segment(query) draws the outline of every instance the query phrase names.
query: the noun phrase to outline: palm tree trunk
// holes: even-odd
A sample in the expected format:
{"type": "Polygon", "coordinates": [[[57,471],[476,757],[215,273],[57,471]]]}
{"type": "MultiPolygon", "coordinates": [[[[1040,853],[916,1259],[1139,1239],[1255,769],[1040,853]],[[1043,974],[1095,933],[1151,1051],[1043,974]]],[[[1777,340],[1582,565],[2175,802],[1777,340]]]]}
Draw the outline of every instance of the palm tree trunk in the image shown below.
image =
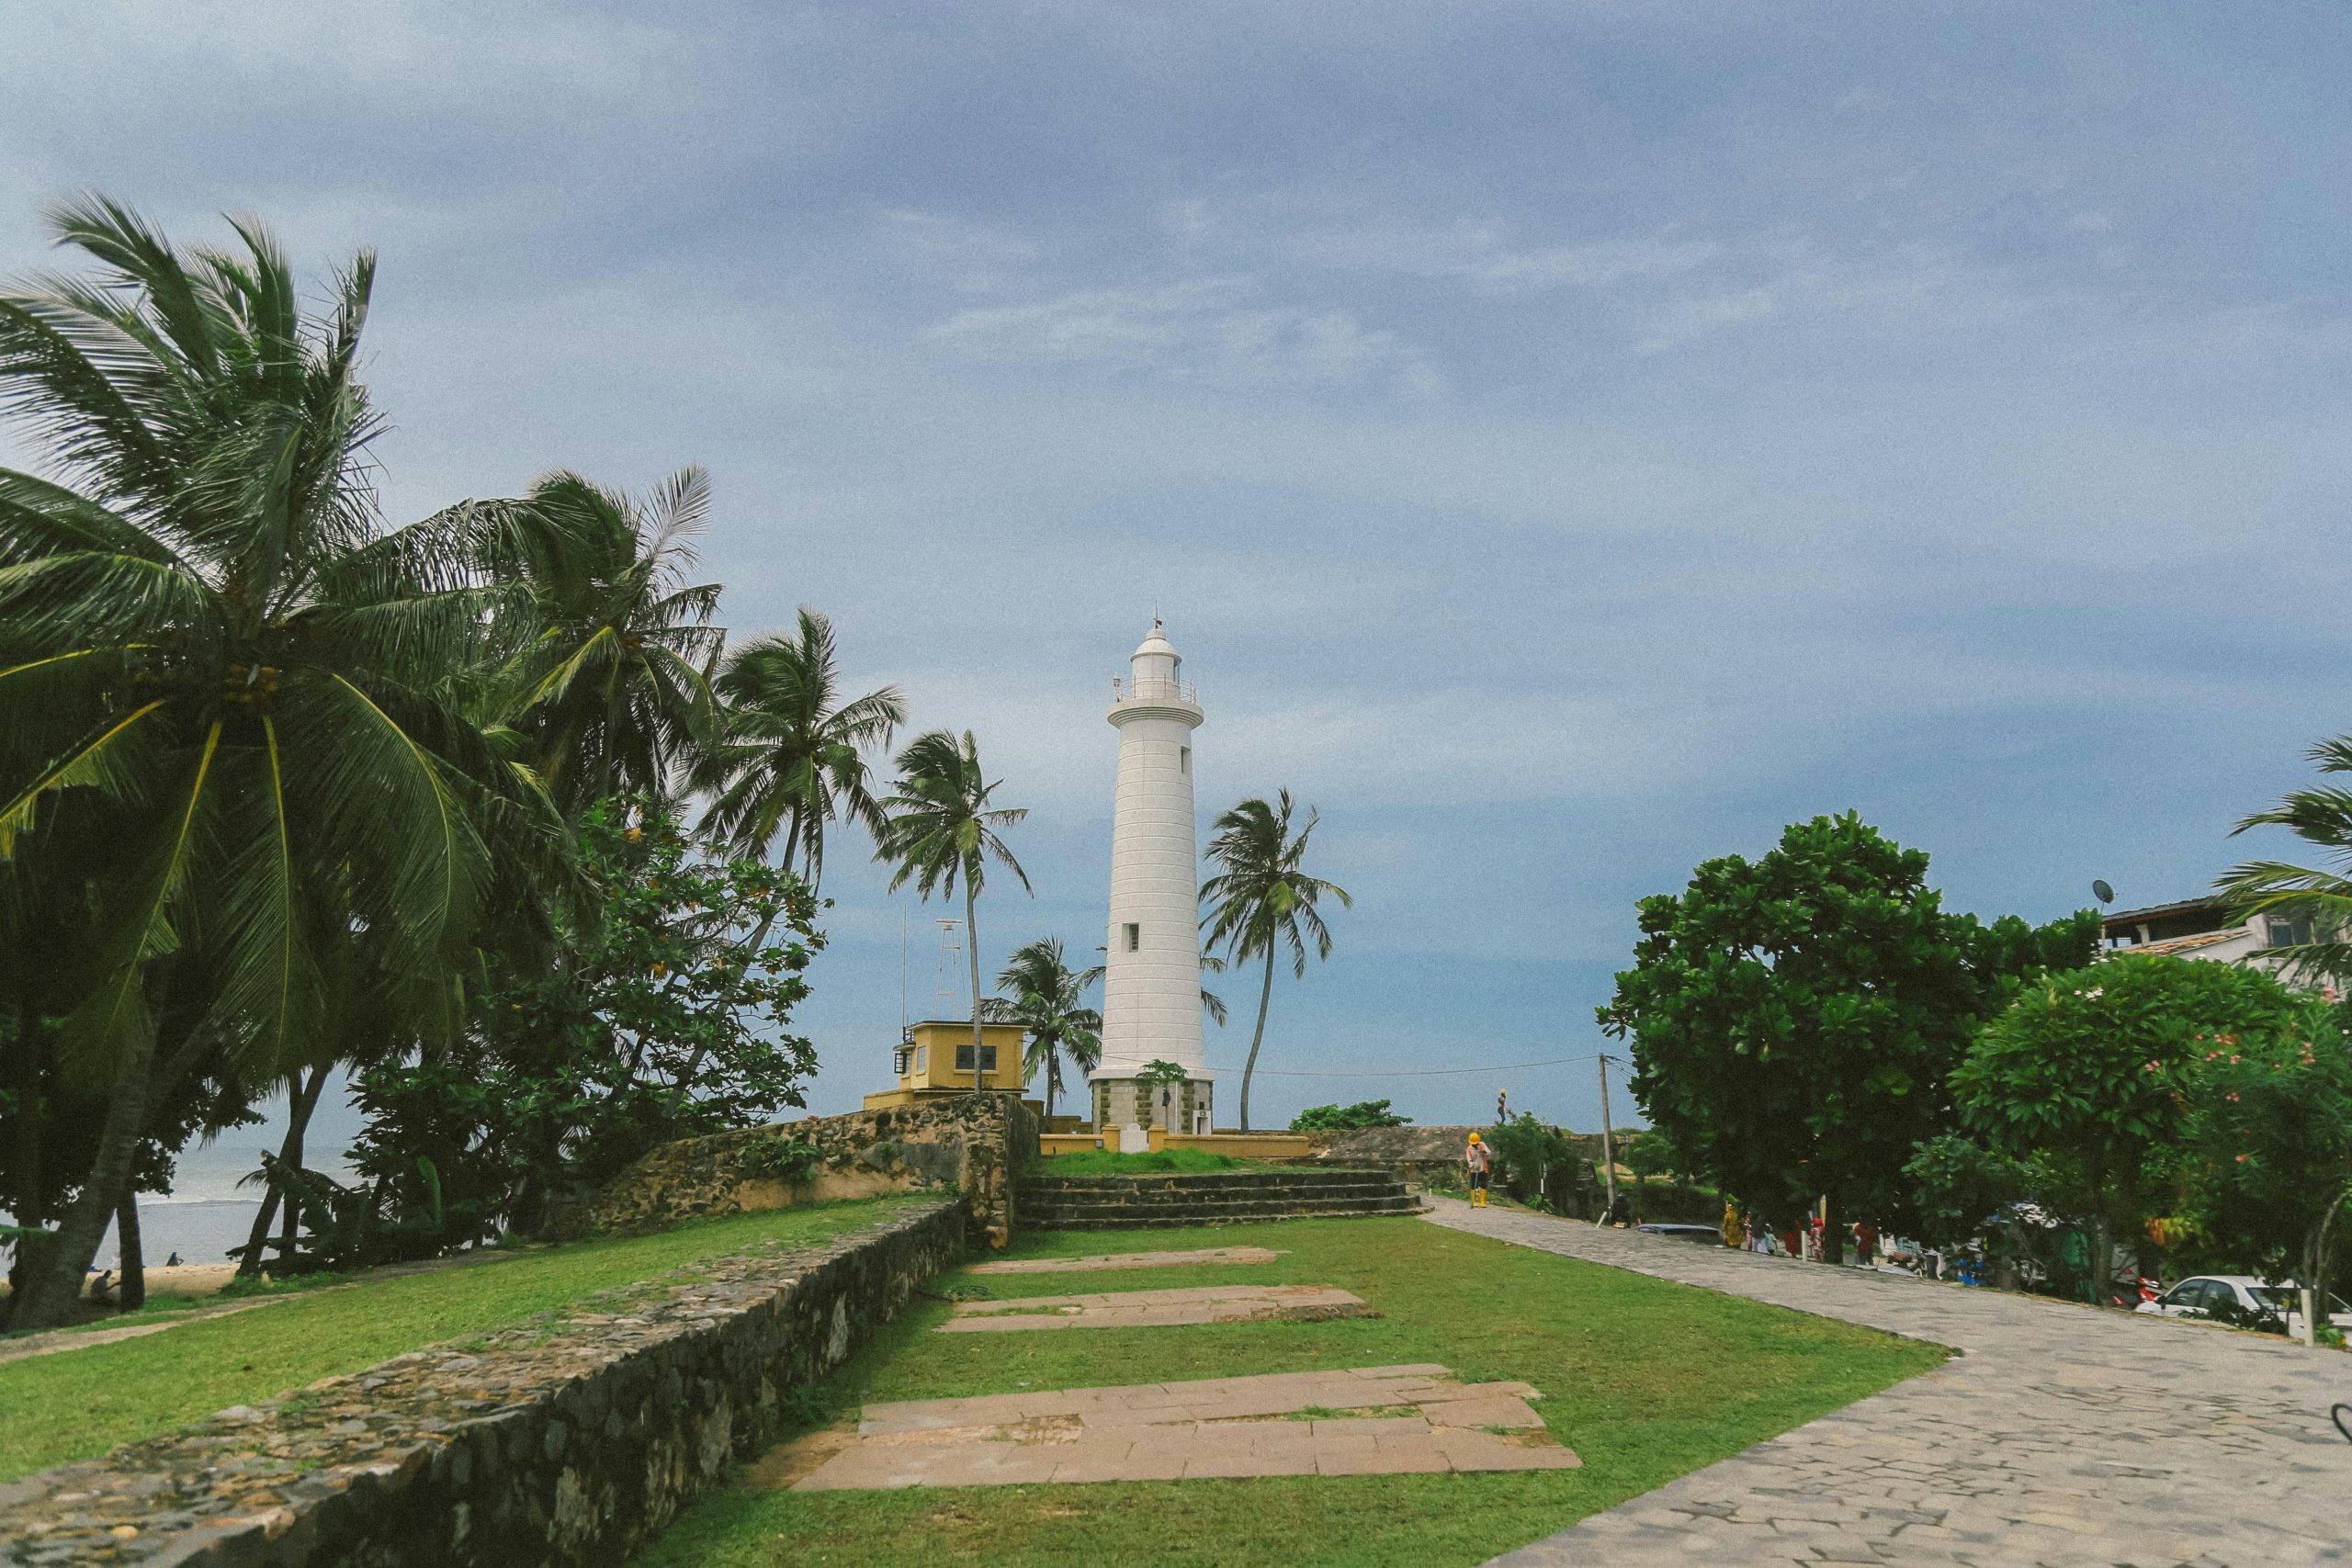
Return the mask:
{"type": "Polygon", "coordinates": [[[153,1039],[134,1047],[111,1096],[99,1131],[96,1158],[77,1197],[67,1210],[41,1265],[31,1273],[25,1294],[9,1322],[12,1330],[64,1326],[71,1321],[85,1277],[130,1177],[139,1138],[144,1129],[153,1057],[153,1039]]]}
{"type": "MultiPolygon", "coordinates": [[[[282,1156],[290,1169],[300,1170],[304,1168],[307,1123],[327,1072],[325,1065],[313,1067],[300,1103],[289,1105],[289,1122],[282,1156]]],[[[281,1266],[289,1268],[296,1252],[300,1215],[299,1205],[289,1199],[284,1203],[278,1258],[281,1266]]]]}
{"type": "Polygon", "coordinates": [[[76,1198],[67,1210],[43,1263],[28,1274],[26,1294],[9,1321],[12,1329],[59,1327],[69,1324],[85,1276],[130,1180],[139,1143],[145,1133],[151,1106],[167,1098],[212,1042],[199,1026],[170,1058],[158,1065],[153,1038],[134,1048],[110,1098],[99,1132],[96,1157],[76,1198]]]}
{"type": "MultiPolygon", "coordinates": [[[[14,1061],[17,1070],[15,1163],[17,1179],[17,1224],[29,1228],[40,1224],[48,1206],[43,1134],[46,1119],[41,1107],[40,1077],[47,1043],[40,1011],[28,985],[17,1008],[14,1061]]],[[[17,1238],[9,1280],[13,1298],[20,1301],[33,1265],[47,1243],[29,1235],[17,1238]]],[[[0,1324],[8,1320],[0,1313],[0,1324]]]]}
{"type": "MultiPolygon", "coordinates": [[[[279,1151],[279,1160],[289,1167],[300,1167],[306,1128],[329,1070],[322,1065],[311,1070],[306,1082],[303,1070],[299,1068],[288,1078],[289,1123],[279,1151]]],[[[281,1195],[277,1182],[268,1185],[247,1240],[246,1248],[239,1264],[238,1274],[250,1277],[260,1273],[271,1227],[277,1215],[281,1195]]],[[[290,1252],[294,1213],[291,1202],[287,1204],[288,1240],[281,1247],[281,1256],[290,1252]]]]}
{"type": "Polygon", "coordinates": [[[1267,945],[1265,971],[1261,986],[1261,1003],[1250,1054],[1246,1061],[1239,1104],[1239,1130],[1245,1134],[1250,1131],[1250,1095],[1251,1077],[1262,1041],[1270,1001],[1274,962],[1274,950],[1271,940],[1267,945]]]}
{"type": "Polygon", "coordinates": [[[975,895],[969,875],[965,878],[967,911],[967,930],[971,987],[970,990],[974,1066],[974,1092],[980,1092],[983,1086],[979,964],[978,951],[975,895]]]}
{"type": "Polygon", "coordinates": [[[135,1184],[127,1186],[116,1213],[119,1262],[119,1304],[122,1313],[133,1312],[143,1306],[146,1297],[140,1220],[135,1184]]]}

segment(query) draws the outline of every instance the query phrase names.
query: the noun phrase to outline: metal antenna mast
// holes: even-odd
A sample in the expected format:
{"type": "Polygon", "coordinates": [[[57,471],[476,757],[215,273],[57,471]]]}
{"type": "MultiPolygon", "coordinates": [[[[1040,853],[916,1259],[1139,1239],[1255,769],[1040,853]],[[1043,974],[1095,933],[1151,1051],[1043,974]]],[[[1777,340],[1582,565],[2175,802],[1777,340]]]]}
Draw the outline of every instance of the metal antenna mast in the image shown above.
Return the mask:
{"type": "Polygon", "coordinates": [[[958,937],[961,922],[952,919],[939,919],[935,921],[941,929],[941,942],[934,992],[935,1016],[944,1021],[964,1016],[957,1011],[964,987],[963,970],[960,961],[962,948],[958,937]]]}
{"type": "Polygon", "coordinates": [[[1615,1155],[1609,1104],[1607,1070],[1611,1059],[1606,1053],[1599,1055],[1600,1105],[1603,1123],[1602,1132],[1607,1202],[1604,1217],[1604,1224],[1613,1214],[1616,1203],[1615,1155]]]}

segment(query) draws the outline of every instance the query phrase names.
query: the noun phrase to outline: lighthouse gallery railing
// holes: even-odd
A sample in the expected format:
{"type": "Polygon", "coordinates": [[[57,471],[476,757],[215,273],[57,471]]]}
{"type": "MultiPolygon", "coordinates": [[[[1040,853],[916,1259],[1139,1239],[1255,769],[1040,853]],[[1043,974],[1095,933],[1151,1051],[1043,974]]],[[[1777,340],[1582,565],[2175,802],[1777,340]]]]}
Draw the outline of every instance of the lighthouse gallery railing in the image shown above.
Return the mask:
{"type": "Polygon", "coordinates": [[[1196,684],[1191,682],[1156,678],[1125,678],[1114,676],[1113,680],[1114,701],[1176,701],[1198,706],[1196,684]]]}

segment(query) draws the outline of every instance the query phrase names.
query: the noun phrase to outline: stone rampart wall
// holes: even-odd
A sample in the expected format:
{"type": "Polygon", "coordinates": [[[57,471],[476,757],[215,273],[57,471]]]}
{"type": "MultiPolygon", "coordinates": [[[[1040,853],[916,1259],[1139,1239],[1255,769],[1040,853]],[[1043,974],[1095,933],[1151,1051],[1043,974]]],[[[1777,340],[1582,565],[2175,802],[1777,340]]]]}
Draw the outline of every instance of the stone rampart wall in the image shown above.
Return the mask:
{"type": "Polygon", "coordinates": [[[1013,1171],[1037,1149],[1040,1118],[1012,1094],[990,1093],[932,1097],[903,1105],[730,1132],[665,1145],[647,1154],[593,1198],[570,1211],[559,1224],[561,1235],[638,1234],[700,1215],[756,1212],[809,1201],[954,1185],[959,1190],[976,1244],[1001,1247],[1013,1228],[1013,1171]],[[788,1179],[796,1143],[814,1147],[813,1167],[804,1179],[788,1179]]]}
{"type": "Polygon", "coordinates": [[[789,1398],[828,1372],[966,1247],[968,1219],[946,1201],[821,1246],[696,1264],[692,1281],[639,1285],[478,1342],[404,1355],[356,1376],[327,1380],[273,1405],[222,1411],[201,1427],[0,1486],[0,1562],[235,1565],[261,1568],[560,1568],[620,1562],[790,1421],[789,1398]]]}

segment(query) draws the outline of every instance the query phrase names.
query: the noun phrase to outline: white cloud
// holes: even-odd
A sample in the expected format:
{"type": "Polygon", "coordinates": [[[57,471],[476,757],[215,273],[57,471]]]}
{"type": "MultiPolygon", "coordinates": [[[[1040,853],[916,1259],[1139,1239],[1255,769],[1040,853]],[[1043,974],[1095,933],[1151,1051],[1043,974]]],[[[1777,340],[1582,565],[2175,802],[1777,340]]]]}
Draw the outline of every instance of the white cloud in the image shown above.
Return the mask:
{"type": "Polygon", "coordinates": [[[1679,301],[1657,313],[1650,322],[1647,333],[1635,344],[1636,353],[1657,354],[1723,328],[1751,321],[1772,314],[1776,307],[1772,290],[1757,287],[1729,295],[1679,301]]]}
{"type": "Polygon", "coordinates": [[[994,293],[1019,284],[1034,273],[1042,253],[1037,243],[1006,227],[951,214],[898,208],[880,214],[876,225],[882,245],[912,273],[961,293],[994,293]]]}
{"type": "Polygon", "coordinates": [[[1337,220],[1298,220],[1291,211],[1296,204],[1287,193],[1275,192],[1222,204],[1202,197],[1165,202],[1156,215],[1159,230],[1193,248],[1221,247],[1236,255],[1278,257],[1288,263],[1337,272],[1385,274],[1464,282],[1484,292],[1508,293],[1561,288],[1604,288],[1629,282],[1679,276],[1725,260],[1728,249],[1719,241],[1668,232],[1614,236],[1566,243],[1530,240],[1518,223],[1500,219],[1460,219],[1448,222],[1391,213],[1337,220]]]}
{"type": "Polygon", "coordinates": [[[1437,374],[1419,354],[1389,331],[1367,327],[1348,310],[1257,306],[1247,302],[1260,290],[1247,279],[1221,278],[1136,287],[1082,289],[1035,303],[968,310],[923,331],[921,339],[967,359],[996,364],[1082,367],[1109,371],[1147,372],[1176,380],[1227,387],[1380,386],[1423,394],[1438,389],[1437,374]]]}
{"type": "Polygon", "coordinates": [[[1514,226],[1502,222],[1464,220],[1443,226],[1390,219],[1364,226],[1309,230],[1283,236],[1278,243],[1288,255],[1310,265],[1458,280],[1496,291],[1532,290],[1566,287],[1600,288],[1629,282],[1682,276],[1724,259],[1726,247],[1713,240],[1642,236],[1560,244],[1529,244],[1519,240],[1514,226]]]}

